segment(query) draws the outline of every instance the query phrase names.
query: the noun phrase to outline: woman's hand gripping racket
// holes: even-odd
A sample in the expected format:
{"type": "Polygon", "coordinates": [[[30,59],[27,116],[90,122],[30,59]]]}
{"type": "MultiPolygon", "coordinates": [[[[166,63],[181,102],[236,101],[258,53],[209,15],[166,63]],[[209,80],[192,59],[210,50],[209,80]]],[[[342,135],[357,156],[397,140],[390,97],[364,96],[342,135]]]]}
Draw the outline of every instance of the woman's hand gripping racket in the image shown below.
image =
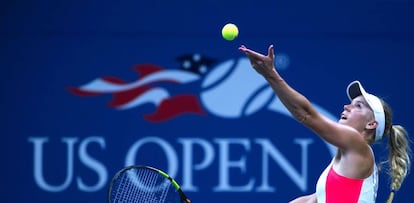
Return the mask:
{"type": "Polygon", "coordinates": [[[166,173],[158,169],[152,167],[139,165],[134,165],[132,166],[126,167],[117,172],[111,181],[108,190],[108,203],[122,203],[126,202],[131,203],[191,203],[191,202],[182,191],[178,183],[166,173]]]}

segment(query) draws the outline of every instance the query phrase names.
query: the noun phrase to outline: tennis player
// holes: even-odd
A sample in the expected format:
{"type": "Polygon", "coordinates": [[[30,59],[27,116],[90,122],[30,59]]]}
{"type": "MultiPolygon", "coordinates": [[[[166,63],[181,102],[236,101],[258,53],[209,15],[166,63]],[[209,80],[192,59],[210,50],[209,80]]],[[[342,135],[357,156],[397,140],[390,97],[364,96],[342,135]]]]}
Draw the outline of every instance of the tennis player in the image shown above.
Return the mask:
{"type": "Polygon", "coordinates": [[[407,132],[401,125],[392,125],[392,113],[390,107],[381,99],[371,94],[367,93],[359,81],[355,81],[349,84],[347,91],[348,96],[351,101],[344,109],[338,122],[332,121],[317,111],[311,104],[308,99],[288,85],[286,81],[279,75],[274,66],[274,52],[273,45],[269,46],[267,55],[260,54],[242,45],[238,48],[247,55],[253,68],[264,77],[282,102],[297,121],[309,128],[324,140],[337,147],[337,152],[330,163],[320,176],[316,186],[316,193],[294,199],[291,203],[313,202],[324,203],[374,203],[376,199],[378,186],[378,172],[371,144],[381,141],[385,136],[389,136],[389,159],[391,183],[391,192],[387,202],[392,202],[395,193],[400,187],[407,174],[410,167],[410,147],[407,132]]]}

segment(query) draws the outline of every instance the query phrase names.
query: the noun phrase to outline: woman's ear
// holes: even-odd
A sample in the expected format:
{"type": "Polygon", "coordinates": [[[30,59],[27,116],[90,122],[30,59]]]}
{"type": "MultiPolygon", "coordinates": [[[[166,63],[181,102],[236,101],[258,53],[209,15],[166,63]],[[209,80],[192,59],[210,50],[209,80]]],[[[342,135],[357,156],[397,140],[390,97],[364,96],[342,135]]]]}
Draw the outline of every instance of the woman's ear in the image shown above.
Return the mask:
{"type": "Polygon", "coordinates": [[[366,128],[369,129],[374,129],[378,126],[378,122],[377,121],[374,121],[367,123],[366,128]]]}

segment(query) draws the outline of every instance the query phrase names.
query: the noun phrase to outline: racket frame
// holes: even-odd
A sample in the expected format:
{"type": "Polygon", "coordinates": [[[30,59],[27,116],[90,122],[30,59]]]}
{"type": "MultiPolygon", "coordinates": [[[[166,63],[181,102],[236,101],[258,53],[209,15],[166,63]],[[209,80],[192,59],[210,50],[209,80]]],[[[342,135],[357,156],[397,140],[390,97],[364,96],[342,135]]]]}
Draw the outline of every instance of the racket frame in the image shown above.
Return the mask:
{"type": "Polygon", "coordinates": [[[181,199],[181,202],[190,203],[191,203],[191,200],[186,196],[182,190],[180,185],[169,175],[165,172],[157,168],[151,166],[143,165],[131,165],[123,168],[118,171],[112,178],[107,191],[107,203],[111,203],[111,199],[112,187],[113,185],[120,176],[127,171],[134,169],[144,168],[147,169],[154,171],[170,181],[179,194],[181,199]]]}

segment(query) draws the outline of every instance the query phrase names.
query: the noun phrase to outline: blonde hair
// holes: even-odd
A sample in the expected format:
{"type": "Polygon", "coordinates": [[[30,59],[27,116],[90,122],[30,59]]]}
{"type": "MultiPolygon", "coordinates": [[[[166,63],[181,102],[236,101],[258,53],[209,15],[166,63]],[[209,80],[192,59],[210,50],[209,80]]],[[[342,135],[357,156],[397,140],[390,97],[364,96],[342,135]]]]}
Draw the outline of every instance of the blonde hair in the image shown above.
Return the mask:
{"type": "Polygon", "coordinates": [[[411,161],[411,153],[410,142],[408,137],[408,133],[405,128],[400,125],[392,125],[392,113],[391,109],[387,103],[382,100],[382,102],[384,109],[386,121],[385,122],[385,130],[384,134],[389,136],[388,146],[389,148],[389,155],[388,159],[389,169],[389,175],[391,179],[391,183],[390,186],[391,192],[388,198],[387,203],[391,203],[393,200],[395,192],[399,190],[402,184],[410,169],[411,161]]]}

